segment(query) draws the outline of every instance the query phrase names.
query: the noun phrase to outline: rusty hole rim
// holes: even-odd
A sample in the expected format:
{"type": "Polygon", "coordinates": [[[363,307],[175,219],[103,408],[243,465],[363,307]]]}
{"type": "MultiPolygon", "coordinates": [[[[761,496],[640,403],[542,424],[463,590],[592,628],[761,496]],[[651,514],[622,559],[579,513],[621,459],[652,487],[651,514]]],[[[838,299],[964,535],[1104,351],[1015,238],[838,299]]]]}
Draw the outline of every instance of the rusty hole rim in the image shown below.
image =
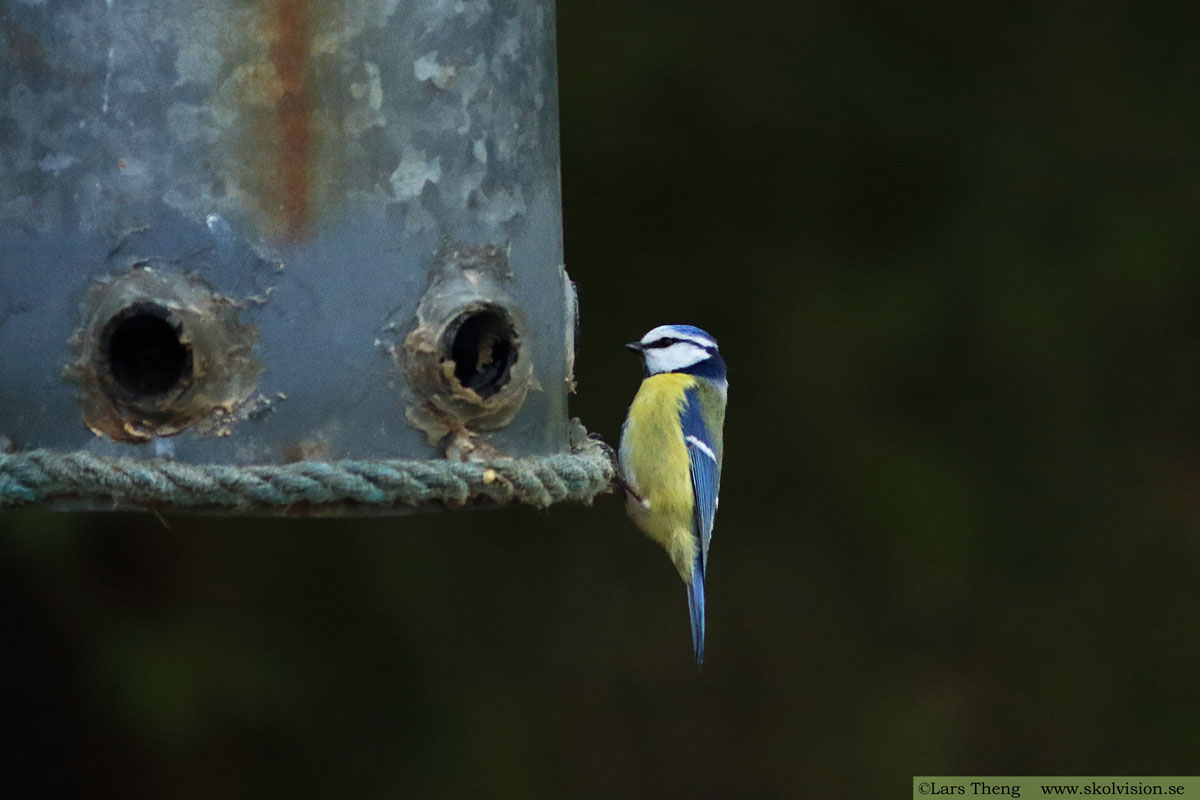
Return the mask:
{"type": "Polygon", "coordinates": [[[441,340],[442,358],[454,363],[453,375],[459,386],[472,391],[484,400],[489,400],[511,383],[514,368],[520,358],[520,339],[511,315],[502,305],[486,303],[469,307],[457,315],[446,325],[441,340]]]}
{"type": "Polygon", "coordinates": [[[194,379],[194,366],[192,349],[184,334],[184,326],[167,307],[150,300],[142,300],[126,306],[111,316],[101,328],[99,333],[96,369],[105,393],[113,400],[147,412],[163,411],[189,389],[194,379]]]}

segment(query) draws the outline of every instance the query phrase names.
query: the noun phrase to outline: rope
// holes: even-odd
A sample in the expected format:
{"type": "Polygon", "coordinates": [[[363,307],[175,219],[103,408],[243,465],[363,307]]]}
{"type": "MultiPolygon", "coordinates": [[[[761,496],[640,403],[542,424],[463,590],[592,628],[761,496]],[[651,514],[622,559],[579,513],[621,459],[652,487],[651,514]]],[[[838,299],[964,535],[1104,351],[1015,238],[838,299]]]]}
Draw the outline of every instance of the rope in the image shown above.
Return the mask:
{"type": "Polygon", "coordinates": [[[114,505],[150,508],[205,508],[240,511],[262,509],[284,514],[294,506],[328,508],[346,505],[378,508],[440,504],[444,506],[528,504],[541,509],[565,500],[589,504],[597,495],[610,491],[615,474],[611,448],[598,439],[589,439],[573,452],[540,457],[499,458],[483,462],[463,462],[440,460],[345,460],[334,462],[307,461],[276,465],[187,464],[163,459],[148,460],[99,456],[84,452],[61,452],[41,449],[20,453],[0,453],[0,508],[65,500],[111,500],[114,505]]]}

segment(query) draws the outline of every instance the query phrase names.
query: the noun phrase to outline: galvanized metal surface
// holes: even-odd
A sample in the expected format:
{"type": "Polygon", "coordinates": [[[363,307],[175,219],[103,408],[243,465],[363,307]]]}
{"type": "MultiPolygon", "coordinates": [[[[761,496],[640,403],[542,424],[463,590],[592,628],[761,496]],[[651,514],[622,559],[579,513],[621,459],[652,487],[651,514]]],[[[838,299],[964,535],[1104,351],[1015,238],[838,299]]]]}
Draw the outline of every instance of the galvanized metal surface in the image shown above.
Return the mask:
{"type": "MultiPolygon", "coordinates": [[[[418,307],[435,277],[481,309],[493,299],[511,312],[516,362],[530,376],[512,420],[467,431],[488,453],[539,454],[565,450],[573,295],[562,268],[552,4],[547,0],[2,0],[0,12],[0,431],[17,449],[48,448],[130,456],[165,454],[195,463],[274,463],[301,458],[438,457],[446,447],[419,425],[428,393],[411,388],[406,342],[416,329],[418,307]],[[97,319],[97,284],[151,285],[159,279],[206,287],[212,302],[235,304],[237,326],[253,327],[254,386],[244,397],[218,398],[211,415],[173,435],[155,420],[125,440],[84,421],[83,382],[70,369],[106,369],[109,341],[83,348],[78,340],[113,329],[97,319]],[[484,282],[473,270],[482,252],[499,265],[484,282]]],[[[181,300],[142,297],[190,349],[193,337],[181,300]]],[[[485,374],[494,344],[489,339],[468,352],[485,374]]]]}

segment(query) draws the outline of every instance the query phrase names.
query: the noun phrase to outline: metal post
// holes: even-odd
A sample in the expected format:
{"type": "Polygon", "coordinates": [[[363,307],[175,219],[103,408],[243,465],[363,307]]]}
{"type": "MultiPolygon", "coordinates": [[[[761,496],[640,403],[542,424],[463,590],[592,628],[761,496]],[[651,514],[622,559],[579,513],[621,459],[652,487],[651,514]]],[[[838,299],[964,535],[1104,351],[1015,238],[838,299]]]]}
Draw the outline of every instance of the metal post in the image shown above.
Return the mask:
{"type": "Polygon", "coordinates": [[[552,454],[568,448],[566,401],[573,352],[574,296],[562,263],[553,10],[551,0],[23,0],[0,4],[0,431],[19,450],[38,448],[234,465],[316,459],[552,454]]]}

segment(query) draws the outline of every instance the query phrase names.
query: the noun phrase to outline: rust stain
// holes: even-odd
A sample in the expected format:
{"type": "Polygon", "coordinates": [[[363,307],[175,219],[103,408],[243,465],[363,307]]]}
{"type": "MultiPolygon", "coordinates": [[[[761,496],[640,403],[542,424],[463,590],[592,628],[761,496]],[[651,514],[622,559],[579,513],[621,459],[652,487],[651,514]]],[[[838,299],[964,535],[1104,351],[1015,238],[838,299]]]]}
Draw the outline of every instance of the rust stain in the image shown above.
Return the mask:
{"type": "Polygon", "coordinates": [[[290,239],[302,238],[309,230],[312,222],[310,205],[313,107],[307,90],[309,25],[309,0],[275,0],[274,16],[276,39],[269,52],[282,90],[274,106],[279,139],[277,164],[283,227],[290,239]]]}
{"type": "Polygon", "coordinates": [[[224,133],[214,156],[219,163],[228,202],[251,215],[256,228],[276,243],[309,240],[331,213],[337,214],[337,196],[344,153],[339,140],[341,107],[337,107],[340,88],[327,83],[339,74],[335,48],[329,44],[341,23],[343,0],[239,0],[229,18],[222,57],[227,69],[212,103],[221,107],[224,133]]]}

